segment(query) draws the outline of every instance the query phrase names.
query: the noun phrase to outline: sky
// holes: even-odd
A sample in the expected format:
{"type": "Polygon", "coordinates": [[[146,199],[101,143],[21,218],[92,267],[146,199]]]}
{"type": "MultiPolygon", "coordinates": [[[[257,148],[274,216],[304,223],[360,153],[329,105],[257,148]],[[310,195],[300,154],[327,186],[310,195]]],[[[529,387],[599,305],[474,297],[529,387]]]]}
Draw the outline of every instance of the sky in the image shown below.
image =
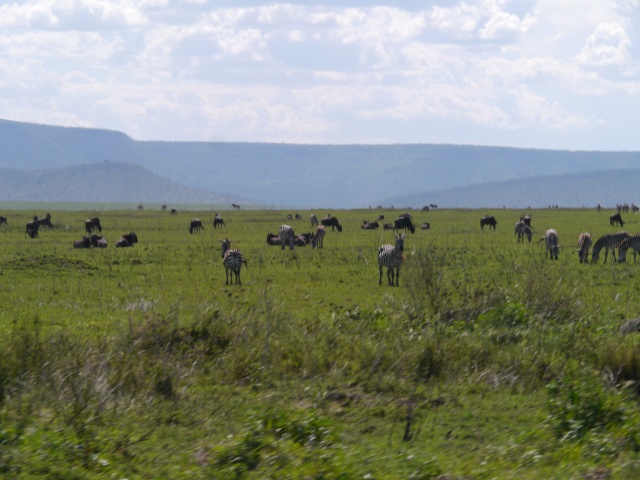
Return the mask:
{"type": "Polygon", "coordinates": [[[376,1],[272,2],[237,0],[30,0],[0,3],[0,118],[25,122],[119,130],[137,140],[352,144],[437,143],[577,150],[640,150],[640,78],[639,74],[640,0],[558,0],[376,1]]]}

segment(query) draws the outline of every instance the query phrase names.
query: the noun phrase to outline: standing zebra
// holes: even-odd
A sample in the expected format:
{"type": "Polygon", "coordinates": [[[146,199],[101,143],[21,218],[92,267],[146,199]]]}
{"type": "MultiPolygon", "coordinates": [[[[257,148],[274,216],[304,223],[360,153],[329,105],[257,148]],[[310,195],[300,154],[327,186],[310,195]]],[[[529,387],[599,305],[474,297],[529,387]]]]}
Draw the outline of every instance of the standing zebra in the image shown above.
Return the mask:
{"type": "Polygon", "coordinates": [[[311,241],[312,248],[323,248],[323,241],[326,231],[324,225],[318,225],[316,228],[316,232],[311,241]]]}
{"type": "Polygon", "coordinates": [[[405,234],[397,234],[395,237],[395,245],[386,244],[381,246],[378,251],[379,279],[379,285],[382,285],[383,267],[387,267],[387,276],[389,285],[394,287],[394,270],[395,272],[395,285],[399,287],[399,276],[400,270],[404,257],[403,255],[405,234]]]}
{"type": "Polygon", "coordinates": [[[296,237],[293,228],[288,225],[284,224],[279,227],[279,236],[281,240],[281,250],[284,250],[285,246],[288,244],[291,250],[293,251],[296,237]]]}
{"type": "Polygon", "coordinates": [[[515,234],[517,235],[517,239],[518,243],[524,242],[525,234],[529,242],[531,242],[532,236],[532,229],[522,221],[520,221],[515,224],[515,234]]]}
{"type": "Polygon", "coordinates": [[[597,263],[600,252],[604,247],[605,251],[605,256],[604,263],[606,263],[609,250],[611,251],[614,263],[615,261],[615,249],[620,247],[622,243],[629,235],[625,230],[620,232],[606,235],[598,239],[593,246],[591,263],[597,263]]]}
{"type": "Polygon", "coordinates": [[[317,216],[315,214],[311,214],[310,216],[311,226],[313,227],[317,227],[319,223],[318,222],[317,216]]]}
{"type": "Polygon", "coordinates": [[[559,242],[559,238],[557,232],[553,229],[549,229],[545,232],[545,236],[540,239],[539,242],[545,240],[546,251],[545,258],[550,257],[550,259],[558,259],[559,242]]]}
{"type": "Polygon", "coordinates": [[[236,249],[231,249],[231,242],[228,238],[224,240],[220,240],[223,262],[225,268],[226,278],[226,285],[229,285],[229,276],[233,284],[233,277],[235,274],[236,284],[241,286],[240,271],[243,263],[248,267],[248,263],[244,260],[240,251],[236,249]]]}
{"type": "Polygon", "coordinates": [[[631,248],[633,249],[634,263],[636,262],[636,257],[637,253],[640,253],[640,233],[632,236],[628,236],[620,245],[619,249],[618,262],[626,262],[626,254],[628,249],[631,248]]]}
{"type": "Polygon", "coordinates": [[[591,248],[592,244],[591,234],[587,232],[582,232],[584,233],[580,233],[578,240],[578,252],[580,263],[588,263],[588,257],[589,249],[591,248]]]}

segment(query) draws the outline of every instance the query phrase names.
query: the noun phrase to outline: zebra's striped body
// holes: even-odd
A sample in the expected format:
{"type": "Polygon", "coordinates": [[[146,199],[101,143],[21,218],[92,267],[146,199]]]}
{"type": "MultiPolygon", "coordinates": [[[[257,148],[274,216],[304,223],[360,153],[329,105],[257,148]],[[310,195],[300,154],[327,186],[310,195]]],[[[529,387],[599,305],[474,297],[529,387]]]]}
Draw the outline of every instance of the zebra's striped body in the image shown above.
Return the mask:
{"type": "Polygon", "coordinates": [[[634,263],[636,262],[636,257],[637,253],[640,253],[640,233],[632,236],[627,237],[620,245],[619,249],[618,262],[626,262],[626,254],[628,249],[631,248],[633,249],[634,263]]]}
{"type": "Polygon", "coordinates": [[[395,277],[395,285],[399,287],[399,273],[403,260],[404,242],[405,236],[404,234],[400,235],[395,235],[395,245],[386,244],[380,247],[378,253],[379,275],[379,285],[382,285],[383,267],[387,267],[387,275],[389,286],[394,286],[394,275],[395,277]]]}
{"type": "Polygon", "coordinates": [[[281,249],[284,250],[285,246],[289,245],[290,249],[293,251],[296,237],[293,228],[288,225],[284,224],[279,227],[279,236],[281,240],[281,249]]]}
{"type": "Polygon", "coordinates": [[[592,241],[590,233],[584,232],[579,235],[578,242],[578,252],[580,263],[588,263],[588,256],[589,250],[592,245],[592,241]]]}
{"type": "Polygon", "coordinates": [[[323,248],[323,241],[326,231],[324,225],[318,225],[316,228],[316,232],[311,241],[312,248],[323,248]]]}
{"type": "Polygon", "coordinates": [[[557,232],[553,229],[549,229],[545,232],[545,236],[540,241],[544,240],[545,242],[546,251],[545,258],[549,257],[551,259],[558,259],[559,243],[559,238],[557,232]]]}
{"type": "Polygon", "coordinates": [[[597,263],[600,252],[604,247],[605,255],[604,263],[606,263],[609,250],[612,252],[613,260],[615,263],[615,249],[620,247],[623,241],[629,236],[626,231],[606,235],[598,239],[593,246],[591,263],[597,263]]]}
{"type": "Polygon", "coordinates": [[[240,272],[243,263],[248,266],[247,262],[243,259],[242,254],[238,249],[231,249],[231,243],[230,239],[220,240],[221,246],[222,256],[226,274],[226,284],[229,285],[229,278],[230,276],[233,283],[233,277],[235,274],[236,284],[241,285],[240,272]]]}
{"type": "Polygon", "coordinates": [[[526,236],[529,242],[531,242],[532,236],[532,229],[522,221],[518,221],[515,225],[514,231],[517,236],[517,243],[524,242],[524,238],[526,234],[526,236]]]}
{"type": "Polygon", "coordinates": [[[317,217],[315,214],[311,214],[310,216],[311,226],[313,227],[317,227],[319,224],[317,217]]]}

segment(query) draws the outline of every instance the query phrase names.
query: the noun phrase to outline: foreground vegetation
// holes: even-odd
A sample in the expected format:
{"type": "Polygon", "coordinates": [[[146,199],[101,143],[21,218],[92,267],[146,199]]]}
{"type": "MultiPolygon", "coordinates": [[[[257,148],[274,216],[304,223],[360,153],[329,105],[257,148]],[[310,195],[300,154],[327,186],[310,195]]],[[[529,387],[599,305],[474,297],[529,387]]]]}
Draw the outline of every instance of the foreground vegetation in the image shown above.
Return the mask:
{"type": "MultiPolygon", "coordinates": [[[[10,224],[0,228],[0,473],[7,478],[421,478],[637,478],[640,473],[640,416],[637,388],[640,377],[640,341],[635,331],[639,264],[579,265],[574,246],[579,232],[590,231],[594,238],[611,231],[607,214],[588,210],[544,210],[532,212],[534,242],[517,245],[512,226],[522,212],[445,210],[413,215],[417,222],[430,221],[432,229],[408,234],[399,288],[378,285],[377,247],[393,241],[391,231],[362,231],[359,224],[382,213],[388,222],[398,211],[338,211],[344,232],[327,232],[324,249],[280,250],[265,243],[266,234],[285,222],[287,211],[225,211],[225,230],[212,230],[213,212],[107,211],[52,211],[53,230],[42,230],[38,239],[24,238],[24,222],[45,212],[3,211],[10,224]],[[227,236],[250,263],[242,272],[243,286],[225,285],[218,239],[227,236]],[[72,242],[83,235],[84,219],[99,213],[108,249],[72,249],[72,242]],[[559,261],[545,260],[544,245],[535,242],[549,226],[558,231],[562,248],[559,261]],[[114,249],[115,239],[134,229],[141,242],[129,249],[114,249]],[[486,213],[497,215],[497,232],[479,230],[479,218],[486,213]],[[206,231],[193,236],[187,233],[190,217],[202,218],[206,231]]],[[[299,232],[310,230],[307,211],[301,220],[289,221],[299,232]]],[[[628,216],[628,232],[638,231],[632,216],[628,216]]]]}

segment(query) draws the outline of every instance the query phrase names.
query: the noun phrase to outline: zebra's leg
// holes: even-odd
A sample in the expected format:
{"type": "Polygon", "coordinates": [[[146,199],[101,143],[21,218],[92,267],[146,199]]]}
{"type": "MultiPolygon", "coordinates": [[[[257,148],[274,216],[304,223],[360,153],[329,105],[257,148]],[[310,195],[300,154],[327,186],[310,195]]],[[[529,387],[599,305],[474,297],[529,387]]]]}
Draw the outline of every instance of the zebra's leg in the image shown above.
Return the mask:
{"type": "Polygon", "coordinates": [[[399,267],[397,268],[396,269],[395,281],[396,286],[399,286],[399,279],[400,267],[399,267]]]}
{"type": "Polygon", "coordinates": [[[388,284],[391,286],[395,285],[394,284],[393,278],[394,274],[393,267],[388,267],[387,272],[388,284]]]}
{"type": "Polygon", "coordinates": [[[379,284],[380,286],[382,281],[383,275],[383,266],[381,265],[379,265],[379,284]]]}

